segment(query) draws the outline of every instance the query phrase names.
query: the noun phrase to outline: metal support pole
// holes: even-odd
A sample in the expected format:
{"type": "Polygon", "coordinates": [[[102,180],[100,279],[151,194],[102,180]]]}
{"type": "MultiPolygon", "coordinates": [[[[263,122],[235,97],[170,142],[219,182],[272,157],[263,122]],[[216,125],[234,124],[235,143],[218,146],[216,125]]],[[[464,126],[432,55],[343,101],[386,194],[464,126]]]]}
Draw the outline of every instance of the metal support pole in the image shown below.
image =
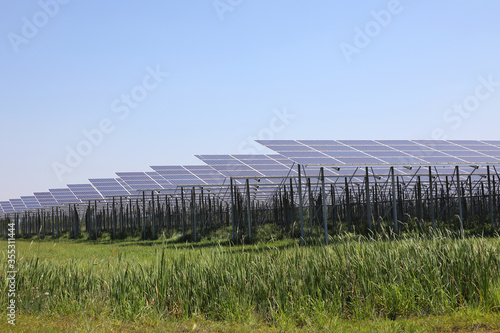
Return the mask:
{"type": "Polygon", "coordinates": [[[301,239],[304,244],[305,244],[304,232],[303,221],[303,210],[302,191],[301,171],[301,167],[299,163],[298,166],[298,187],[299,207],[300,227],[301,235],[301,239]]]}
{"type": "Polygon", "coordinates": [[[202,220],[202,237],[205,235],[206,223],[205,211],[204,190],[202,186],[200,189],[201,190],[200,199],[200,212],[202,220]]]}
{"type": "Polygon", "coordinates": [[[142,195],[143,205],[143,239],[146,239],[146,215],[145,198],[145,191],[142,191],[143,197],[142,195]]]}
{"type": "Polygon", "coordinates": [[[314,209],[313,197],[312,194],[311,189],[311,185],[310,178],[307,178],[307,183],[309,199],[309,220],[310,234],[312,237],[313,227],[314,209]]]}
{"type": "Polygon", "coordinates": [[[487,165],[487,169],[488,185],[488,189],[489,205],[490,225],[492,232],[494,229],[494,219],[493,200],[492,191],[490,175],[490,167],[491,166],[487,165]]]}
{"type": "Polygon", "coordinates": [[[330,187],[331,191],[331,196],[332,214],[332,224],[333,232],[335,233],[337,228],[336,227],[336,221],[335,223],[336,217],[336,208],[335,189],[333,184],[332,183],[330,187]]]}
{"type": "Polygon", "coordinates": [[[250,241],[251,239],[251,208],[250,204],[251,204],[250,196],[250,192],[249,181],[247,177],[246,181],[247,197],[247,204],[248,230],[248,235],[250,241]]]}
{"type": "Polygon", "coordinates": [[[116,218],[115,198],[114,196],[113,198],[112,206],[113,214],[113,239],[116,239],[116,227],[117,223],[116,218]]]}
{"type": "Polygon", "coordinates": [[[463,221],[462,202],[462,198],[460,181],[459,168],[458,166],[455,167],[457,180],[456,186],[457,188],[457,194],[459,211],[460,229],[460,234],[462,238],[464,236],[463,225],[463,221]]]}
{"type": "Polygon", "coordinates": [[[151,209],[152,227],[152,238],[155,239],[155,204],[154,195],[154,191],[151,192],[152,204],[151,209]]]}
{"type": "Polygon", "coordinates": [[[365,195],[366,200],[367,218],[369,231],[370,230],[372,229],[372,222],[371,209],[370,194],[369,175],[369,170],[367,166],[365,169],[366,178],[365,179],[366,185],[365,183],[365,187],[366,197],[365,195]]]}
{"type": "Polygon", "coordinates": [[[352,232],[351,219],[350,198],[349,187],[347,177],[345,177],[345,182],[346,208],[347,224],[348,232],[352,232]]]}
{"type": "Polygon", "coordinates": [[[95,237],[97,240],[98,235],[97,226],[97,202],[95,199],[94,204],[94,229],[95,237]]]}
{"type": "Polygon", "coordinates": [[[430,203],[430,210],[431,216],[432,228],[435,229],[435,216],[434,207],[433,188],[433,183],[432,170],[431,166],[428,167],[429,175],[429,189],[430,197],[429,195],[430,203]]]}
{"type": "Polygon", "coordinates": [[[421,179],[420,175],[418,176],[417,177],[417,203],[416,205],[417,211],[418,225],[422,225],[421,224],[423,220],[423,213],[422,194],[421,179]]]}
{"type": "Polygon", "coordinates": [[[183,187],[181,187],[181,211],[182,229],[184,239],[186,235],[186,226],[185,211],[185,207],[184,194],[183,187]]]}
{"type": "Polygon", "coordinates": [[[230,184],[231,204],[231,211],[232,229],[232,237],[234,243],[236,240],[235,229],[235,225],[234,206],[234,201],[233,184],[233,180],[231,176],[230,180],[230,184]]]}
{"type": "Polygon", "coordinates": [[[193,226],[193,232],[194,242],[197,242],[197,234],[196,215],[196,198],[195,187],[192,187],[192,208],[193,226]]]}
{"type": "Polygon", "coordinates": [[[327,211],[326,204],[327,206],[326,195],[325,186],[324,173],[324,169],[322,166],[320,169],[320,174],[322,186],[321,191],[322,189],[322,200],[323,216],[324,228],[325,244],[328,244],[328,236],[327,217],[327,211]]]}
{"type": "Polygon", "coordinates": [[[398,233],[398,221],[397,208],[396,191],[396,187],[394,171],[394,167],[391,167],[390,170],[391,174],[392,194],[393,215],[394,223],[394,227],[395,233],[398,233]]]}
{"type": "Polygon", "coordinates": [[[52,238],[55,238],[54,225],[54,207],[51,207],[51,226],[52,234],[52,238]]]}
{"type": "Polygon", "coordinates": [[[123,197],[121,195],[120,198],[120,233],[123,234],[123,200],[122,202],[123,197]]]}

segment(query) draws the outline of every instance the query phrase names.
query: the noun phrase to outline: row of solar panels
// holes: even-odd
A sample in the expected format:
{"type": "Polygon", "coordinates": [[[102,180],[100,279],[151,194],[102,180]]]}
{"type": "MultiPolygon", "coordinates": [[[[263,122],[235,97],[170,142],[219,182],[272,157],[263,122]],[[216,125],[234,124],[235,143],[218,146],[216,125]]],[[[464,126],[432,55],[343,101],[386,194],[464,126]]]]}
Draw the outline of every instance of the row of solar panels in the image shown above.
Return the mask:
{"type": "MultiPolygon", "coordinates": [[[[296,163],[305,166],[323,165],[337,167],[325,169],[325,176],[349,176],[353,182],[361,182],[365,172],[363,166],[370,166],[370,173],[380,175],[388,174],[388,166],[414,166],[437,165],[442,173],[454,173],[453,165],[461,165],[461,174],[485,174],[484,166],[470,171],[469,165],[479,166],[500,164],[500,141],[470,141],[378,140],[261,140],[257,142],[279,153],[271,155],[196,155],[207,165],[175,166],[152,166],[153,172],[116,172],[118,178],[89,179],[90,184],[70,184],[61,189],[51,189],[47,192],[38,192],[33,195],[0,202],[0,214],[37,208],[55,206],[71,203],[79,203],[88,200],[100,200],[112,196],[126,196],[138,194],[137,190],[152,190],[169,189],[174,192],[178,187],[193,185],[208,186],[213,185],[223,191],[221,185],[228,185],[228,177],[247,177],[252,185],[259,184],[259,194],[266,196],[272,193],[276,189],[271,185],[282,183],[285,176],[297,176],[297,171],[291,167],[296,163]]],[[[396,173],[403,176],[403,181],[408,181],[416,174],[426,175],[428,170],[423,168],[410,171],[404,168],[396,168],[396,173]]],[[[311,176],[317,175],[317,169],[313,169],[311,176]]],[[[328,182],[337,182],[335,178],[327,179],[328,182]]],[[[245,181],[236,179],[237,184],[245,181]]],[[[475,178],[480,179],[480,175],[475,178]]]]}
{"type": "Polygon", "coordinates": [[[500,163],[500,141],[458,140],[445,141],[441,140],[308,140],[259,140],[258,142],[298,163],[306,165],[363,165],[367,164],[376,165],[417,165],[440,164],[469,164],[500,163]]]}
{"type": "MultiPolygon", "coordinates": [[[[169,189],[173,191],[182,186],[220,186],[224,184],[228,185],[227,177],[246,177],[286,176],[294,162],[277,155],[226,155],[223,164],[217,162],[217,168],[207,165],[175,166],[150,166],[155,171],[147,172],[117,172],[117,178],[89,179],[90,184],[68,184],[67,188],[51,189],[47,192],[37,192],[32,196],[23,196],[19,199],[14,199],[0,202],[0,213],[8,213],[45,207],[58,206],[65,204],[79,203],[91,200],[101,200],[111,196],[124,196],[137,195],[139,190],[162,190],[169,189]]],[[[268,184],[279,183],[281,180],[251,179],[252,183],[268,184]]],[[[260,194],[271,194],[273,189],[261,187],[260,194]]],[[[221,155],[212,155],[220,162],[221,155]]],[[[237,183],[244,183],[240,179],[237,183]]]]}

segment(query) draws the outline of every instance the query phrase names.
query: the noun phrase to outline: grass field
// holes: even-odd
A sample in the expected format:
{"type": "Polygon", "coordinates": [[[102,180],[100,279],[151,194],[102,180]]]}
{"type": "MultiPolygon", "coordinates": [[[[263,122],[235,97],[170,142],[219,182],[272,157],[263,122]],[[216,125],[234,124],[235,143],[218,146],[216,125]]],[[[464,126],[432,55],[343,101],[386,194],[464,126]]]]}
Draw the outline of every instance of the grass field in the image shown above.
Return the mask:
{"type": "MultiPolygon", "coordinates": [[[[458,239],[446,233],[429,237],[418,236],[382,237],[372,239],[351,235],[336,237],[329,246],[318,245],[300,246],[296,239],[237,246],[210,241],[193,244],[179,243],[175,239],[151,242],[124,241],[117,243],[58,240],[30,241],[17,239],[17,331],[225,331],[246,332],[259,331],[396,331],[407,332],[446,331],[500,331],[500,238],[474,238],[458,239]]],[[[8,330],[5,306],[1,306],[4,320],[0,320],[0,331],[8,330]]],[[[7,282],[2,287],[2,304],[7,304],[7,282]]],[[[5,263],[7,254],[7,243],[3,240],[0,245],[5,263]]],[[[2,266],[2,276],[6,276],[6,269],[2,266]]]]}

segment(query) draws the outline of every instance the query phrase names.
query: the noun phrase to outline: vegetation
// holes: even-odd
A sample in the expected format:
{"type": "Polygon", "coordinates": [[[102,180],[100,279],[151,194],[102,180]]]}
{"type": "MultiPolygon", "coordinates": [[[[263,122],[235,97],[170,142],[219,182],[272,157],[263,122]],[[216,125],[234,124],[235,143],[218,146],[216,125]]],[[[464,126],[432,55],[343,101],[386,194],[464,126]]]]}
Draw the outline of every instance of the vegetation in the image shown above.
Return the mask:
{"type": "MultiPolygon", "coordinates": [[[[65,240],[17,241],[17,288],[18,320],[64,321],[70,323],[66,330],[94,330],[85,319],[105,320],[109,330],[145,330],[154,328],[169,330],[194,330],[198,327],[213,330],[253,331],[257,329],[273,330],[352,329],[359,328],[416,331],[422,330],[422,318],[428,318],[429,326],[440,329],[442,323],[435,318],[445,318],[452,326],[461,321],[448,319],[457,316],[463,319],[464,327],[489,330],[500,329],[500,239],[473,237],[461,239],[449,234],[440,233],[430,236],[415,235],[366,237],[347,234],[333,238],[328,246],[317,244],[301,246],[298,240],[284,239],[246,245],[221,244],[217,239],[198,243],[181,243],[179,237],[149,242],[124,241],[115,244],[104,240],[91,243],[65,240]],[[478,324],[470,318],[484,318],[478,324]]],[[[7,304],[7,284],[4,279],[2,286],[2,304],[7,304]]],[[[7,245],[4,240],[0,244],[5,261],[7,245]]],[[[2,268],[3,277],[7,269],[2,268]]]]}

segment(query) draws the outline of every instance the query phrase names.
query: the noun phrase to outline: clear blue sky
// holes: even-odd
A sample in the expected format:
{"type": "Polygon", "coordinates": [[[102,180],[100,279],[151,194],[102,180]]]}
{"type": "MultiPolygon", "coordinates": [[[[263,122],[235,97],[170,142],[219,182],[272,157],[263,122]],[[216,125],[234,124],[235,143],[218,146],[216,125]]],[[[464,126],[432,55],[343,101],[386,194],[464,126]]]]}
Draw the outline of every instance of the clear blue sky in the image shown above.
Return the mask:
{"type": "Polygon", "coordinates": [[[55,6],[53,0],[10,1],[0,4],[0,125],[0,201],[73,183],[86,183],[88,178],[115,177],[114,171],[150,171],[149,165],[176,164],[200,164],[194,154],[224,154],[252,152],[254,148],[248,144],[249,137],[266,139],[428,139],[445,136],[451,139],[499,139],[500,83],[500,19],[500,2],[492,0],[471,1],[329,1],[202,0],[190,1],[73,1],[55,6]],[[98,128],[102,120],[108,133],[94,136],[90,148],[83,132],[98,128]],[[68,148],[89,154],[67,164],[68,148]],[[285,112],[293,116],[284,120],[275,116],[285,112]],[[68,167],[57,175],[53,165],[68,167]]]}

